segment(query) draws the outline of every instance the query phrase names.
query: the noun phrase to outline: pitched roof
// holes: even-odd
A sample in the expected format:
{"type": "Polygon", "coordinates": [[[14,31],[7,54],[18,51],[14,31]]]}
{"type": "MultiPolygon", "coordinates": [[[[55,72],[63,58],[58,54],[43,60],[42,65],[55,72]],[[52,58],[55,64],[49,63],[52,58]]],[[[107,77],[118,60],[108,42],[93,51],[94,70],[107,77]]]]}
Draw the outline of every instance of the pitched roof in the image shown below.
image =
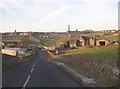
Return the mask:
{"type": "Polygon", "coordinates": [[[89,40],[89,37],[84,36],[80,36],[86,41],[87,40],[89,40]]]}

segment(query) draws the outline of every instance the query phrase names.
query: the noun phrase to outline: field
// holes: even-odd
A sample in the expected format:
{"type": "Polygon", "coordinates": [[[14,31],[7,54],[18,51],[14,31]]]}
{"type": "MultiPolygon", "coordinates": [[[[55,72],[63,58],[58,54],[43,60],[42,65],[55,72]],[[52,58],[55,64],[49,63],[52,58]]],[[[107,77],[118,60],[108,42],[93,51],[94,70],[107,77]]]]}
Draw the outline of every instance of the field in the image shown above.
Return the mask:
{"type": "Polygon", "coordinates": [[[98,33],[85,34],[81,34],[81,36],[85,36],[90,37],[96,36],[96,38],[97,40],[105,38],[111,41],[118,41],[118,33],[109,35],[107,36],[102,37],[101,34],[101,32],[96,32],[98,33]]]}
{"type": "Polygon", "coordinates": [[[109,46],[98,47],[88,48],[84,48],[71,50],[63,51],[59,52],[64,55],[66,54],[71,55],[78,55],[82,57],[89,57],[97,59],[106,60],[118,60],[118,45],[113,45],[109,46]]]}
{"type": "Polygon", "coordinates": [[[81,36],[94,37],[92,36],[100,37],[101,36],[101,32],[94,32],[96,33],[85,34],[81,34],[81,36]]]}
{"type": "MultiPolygon", "coordinates": [[[[105,36],[104,38],[108,39],[110,41],[118,41],[118,35],[108,35],[110,36],[105,36]]],[[[103,37],[99,37],[98,39],[102,39],[103,37]]]]}
{"type": "Polygon", "coordinates": [[[20,41],[21,40],[23,36],[16,36],[12,37],[8,36],[10,37],[3,37],[2,40],[5,41],[10,41],[8,42],[13,41],[20,41]]]}
{"type": "Polygon", "coordinates": [[[49,40],[45,41],[46,40],[42,41],[41,40],[41,44],[45,46],[55,46],[56,45],[56,41],[54,40],[49,40]]]}

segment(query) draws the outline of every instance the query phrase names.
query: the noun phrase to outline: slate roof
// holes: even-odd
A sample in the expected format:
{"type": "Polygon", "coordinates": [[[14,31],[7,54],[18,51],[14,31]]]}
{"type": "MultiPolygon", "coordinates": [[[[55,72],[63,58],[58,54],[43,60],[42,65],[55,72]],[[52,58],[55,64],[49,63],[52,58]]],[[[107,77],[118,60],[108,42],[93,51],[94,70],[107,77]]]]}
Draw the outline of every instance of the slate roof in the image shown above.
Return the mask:
{"type": "Polygon", "coordinates": [[[89,40],[89,37],[81,36],[85,41],[89,40]]]}

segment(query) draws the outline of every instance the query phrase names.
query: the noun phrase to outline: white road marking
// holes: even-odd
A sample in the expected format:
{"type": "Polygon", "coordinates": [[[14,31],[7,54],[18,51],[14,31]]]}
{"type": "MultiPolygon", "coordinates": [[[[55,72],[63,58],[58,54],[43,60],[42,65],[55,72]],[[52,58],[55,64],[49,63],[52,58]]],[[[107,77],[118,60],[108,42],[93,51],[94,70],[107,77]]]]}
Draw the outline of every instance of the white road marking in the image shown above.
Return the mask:
{"type": "MultiPolygon", "coordinates": [[[[26,80],[24,85],[23,85],[22,89],[26,89],[25,88],[31,76],[30,75],[26,78],[28,79],[26,80]]],[[[31,66],[33,66],[31,70],[31,74],[33,71],[34,67],[36,63],[36,62],[31,66]]]]}
{"type": "Polygon", "coordinates": [[[37,61],[34,63],[34,66],[37,62],[37,61]]]}
{"type": "Polygon", "coordinates": [[[34,68],[32,68],[31,71],[32,74],[34,68]]]}
{"type": "Polygon", "coordinates": [[[27,84],[30,78],[30,75],[29,75],[24,85],[23,84],[23,88],[26,87],[27,84]]]}
{"type": "Polygon", "coordinates": [[[34,67],[36,65],[33,65],[33,69],[34,67]]]}

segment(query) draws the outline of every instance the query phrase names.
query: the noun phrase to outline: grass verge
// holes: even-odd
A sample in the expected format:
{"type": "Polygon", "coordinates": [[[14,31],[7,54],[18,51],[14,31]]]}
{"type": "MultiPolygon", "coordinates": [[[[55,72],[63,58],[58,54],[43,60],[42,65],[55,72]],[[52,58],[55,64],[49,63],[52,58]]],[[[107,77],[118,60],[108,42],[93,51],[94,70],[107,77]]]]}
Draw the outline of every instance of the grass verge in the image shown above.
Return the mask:
{"type": "Polygon", "coordinates": [[[117,68],[118,56],[118,45],[113,45],[109,46],[97,47],[90,48],[86,48],[76,49],[61,51],[59,57],[52,60],[55,61],[61,61],[72,68],[73,69],[78,72],[94,79],[98,82],[103,83],[110,86],[115,86],[115,88],[118,84],[118,79],[117,75],[113,73],[113,70],[117,68]]]}
{"type": "Polygon", "coordinates": [[[72,55],[77,55],[83,57],[89,57],[102,60],[113,60],[117,61],[118,59],[118,45],[112,45],[110,46],[97,47],[89,48],[84,48],[71,50],[63,51],[60,52],[61,55],[67,55],[65,54],[72,55]]]}

